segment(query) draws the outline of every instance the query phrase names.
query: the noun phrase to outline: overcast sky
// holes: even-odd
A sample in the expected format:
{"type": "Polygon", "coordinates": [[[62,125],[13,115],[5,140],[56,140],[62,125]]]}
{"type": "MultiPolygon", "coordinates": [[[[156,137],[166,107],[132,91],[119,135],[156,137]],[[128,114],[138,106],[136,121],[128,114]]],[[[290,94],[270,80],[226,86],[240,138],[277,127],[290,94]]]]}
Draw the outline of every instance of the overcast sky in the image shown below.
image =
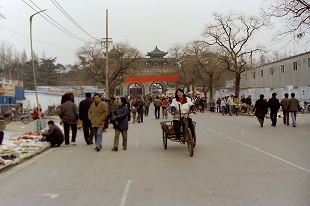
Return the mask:
{"type": "MultiPolygon", "coordinates": [[[[30,16],[40,10],[46,9],[45,13],[60,25],[76,36],[86,41],[93,41],[93,39],[74,24],[56,7],[57,3],[65,10],[76,23],[92,36],[98,39],[105,37],[106,29],[106,9],[108,9],[109,17],[109,35],[115,43],[123,42],[127,41],[132,46],[136,48],[143,54],[152,51],[156,46],[163,51],[167,51],[177,43],[183,44],[200,38],[207,24],[214,22],[212,15],[215,12],[226,14],[230,11],[241,12],[247,15],[258,13],[263,0],[217,0],[215,1],[203,0],[95,0],[24,0],[0,0],[0,12],[7,18],[0,20],[0,37],[2,41],[12,44],[17,51],[21,52],[25,49],[30,60],[30,30],[29,20],[30,16]],[[31,7],[36,8],[35,12],[31,7]]],[[[35,51],[41,59],[44,52],[46,58],[53,57],[57,57],[57,62],[65,65],[77,63],[76,52],[78,48],[84,45],[84,42],[68,35],[61,31],[46,20],[41,15],[36,15],[33,19],[33,47],[35,51]]],[[[284,41],[276,44],[266,37],[271,33],[276,31],[269,31],[255,37],[256,42],[264,44],[269,49],[280,50],[284,55],[284,52],[289,53],[294,55],[306,51],[306,45],[296,44],[291,43],[286,46],[287,42],[284,41]]]]}

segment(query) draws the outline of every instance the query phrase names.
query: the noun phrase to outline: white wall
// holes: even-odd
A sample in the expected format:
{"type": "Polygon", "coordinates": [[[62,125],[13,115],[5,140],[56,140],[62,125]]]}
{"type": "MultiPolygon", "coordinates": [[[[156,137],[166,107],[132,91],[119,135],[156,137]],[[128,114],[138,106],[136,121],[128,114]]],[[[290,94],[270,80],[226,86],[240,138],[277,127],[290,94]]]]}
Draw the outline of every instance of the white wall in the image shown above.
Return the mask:
{"type": "MultiPolygon", "coordinates": [[[[55,105],[59,106],[61,102],[61,98],[63,94],[55,93],[38,92],[38,101],[40,105],[41,103],[42,111],[44,112],[49,108],[47,107],[51,105],[55,105]]],[[[33,108],[37,105],[36,100],[36,96],[35,91],[24,90],[25,99],[30,101],[30,107],[33,108]]],[[[74,99],[77,106],[79,106],[80,101],[81,101],[86,98],[85,97],[85,96],[78,95],[74,95],[74,99]]]]}

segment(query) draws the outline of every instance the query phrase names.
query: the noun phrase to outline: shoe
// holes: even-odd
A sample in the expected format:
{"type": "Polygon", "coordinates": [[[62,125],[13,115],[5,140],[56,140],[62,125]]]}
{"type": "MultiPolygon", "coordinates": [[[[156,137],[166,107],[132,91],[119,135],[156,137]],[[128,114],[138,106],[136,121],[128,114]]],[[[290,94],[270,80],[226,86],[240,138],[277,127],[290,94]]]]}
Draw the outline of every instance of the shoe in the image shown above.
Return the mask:
{"type": "Polygon", "coordinates": [[[65,145],[65,147],[69,147],[71,145],[67,144],[69,145],[65,145]]]}
{"type": "Polygon", "coordinates": [[[97,147],[96,150],[98,153],[100,150],[100,148],[97,147]]]}
{"type": "Polygon", "coordinates": [[[118,148],[115,147],[110,150],[117,152],[115,151],[118,151],[118,148]]]}
{"type": "Polygon", "coordinates": [[[72,147],[73,146],[76,146],[76,142],[71,142],[72,147]]]}
{"type": "Polygon", "coordinates": [[[127,150],[127,148],[125,147],[123,147],[123,150],[127,150]]]}

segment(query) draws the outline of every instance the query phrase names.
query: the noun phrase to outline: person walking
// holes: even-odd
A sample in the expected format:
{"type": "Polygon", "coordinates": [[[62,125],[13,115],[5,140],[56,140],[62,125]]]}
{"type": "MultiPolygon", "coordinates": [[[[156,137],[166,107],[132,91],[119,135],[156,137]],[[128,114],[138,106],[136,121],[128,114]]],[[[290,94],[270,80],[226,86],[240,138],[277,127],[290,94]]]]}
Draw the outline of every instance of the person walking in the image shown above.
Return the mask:
{"type": "Polygon", "coordinates": [[[284,96],[285,98],[281,100],[280,105],[282,106],[283,116],[283,123],[287,125],[288,127],[289,125],[289,102],[290,100],[288,98],[289,94],[287,93],[285,93],[284,96]]]}
{"type": "Polygon", "coordinates": [[[248,98],[247,97],[245,101],[247,105],[247,112],[248,114],[252,113],[252,109],[251,106],[252,104],[251,95],[249,95],[248,98]]]}
{"type": "Polygon", "coordinates": [[[268,100],[268,107],[270,108],[271,112],[270,111],[271,122],[272,122],[271,126],[276,127],[277,119],[277,113],[280,107],[280,104],[278,99],[276,98],[277,94],[275,93],[273,93],[272,96],[273,97],[268,100]]]}
{"type": "Polygon", "coordinates": [[[227,102],[229,111],[229,115],[232,116],[232,114],[233,108],[235,104],[233,98],[235,96],[231,95],[232,96],[228,97],[227,102]]]}
{"type": "Polygon", "coordinates": [[[204,97],[202,97],[200,101],[200,104],[201,108],[200,112],[204,113],[204,106],[206,101],[204,97]]]}
{"type": "Polygon", "coordinates": [[[155,108],[155,119],[159,119],[160,117],[160,107],[162,106],[162,102],[157,95],[156,97],[153,104],[154,104],[155,108]]]}
{"type": "Polygon", "coordinates": [[[68,147],[70,143],[69,140],[69,134],[70,126],[72,130],[72,134],[71,145],[76,145],[77,124],[77,121],[79,117],[76,105],[72,102],[71,97],[68,93],[65,97],[65,101],[66,100],[64,103],[60,105],[59,116],[62,120],[64,125],[65,139],[65,147],[68,147]]]}
{"type": "Polygon", "coordinates": [[[120,134],[122,134],[123,141],[122,146],[123,146],[123,150],[126,150],[127,148],[127,137],[128,125],[128,121],[127,117],[129,112],[129,108],[126,105],[127,102],[125,98],[123,97],[121,97],[118,101],[118,105],[112,113],[112,117],[111,117],[114,122],[115,135],[114,140],[114,147],[110,150],[114,151],[118,151],[119,139],[120,134]]]}
{"type": "Polygon", "coordinates": [[[217,108],[217,113],[219,113],[221,109],[220,107],[221,101],[221,99],[219,97],[217,101],[216,100],[217,108]]]}
{"type": "Polygon", "coordinates": [[[224,96],[221,101],[221,104],[220,105],[222,109],[222,115],[225,116],[225,111],[226,101],[224,96]]]}
{"type": "Polygon", "coordinates": [[[91,97],[91,92],[90,94],[89,92],[85,94],[86,99],[82,100],[79,105],[79,117],[83,122],[83,132],[85,141],[87,144],[88,145],[93,144],[93,138],[94,134],[93,133],[93,129],[91,125],[91,123],[88,117],[88,111],[90,107],[90,106],[94,101],[91,97]]]}
{"type": "Polygon", "coordinates": [[[131,119],[131,103],[130,99],[128,99],[126,105],[128,108],[128,119],[127,117],[129,123],[131,119]]]}
{"type": "Polygon", "coordinates": [[[106,104],[101,101],[101,95],[97,93],[95,94],[94,95],[94,101],[91,105],[88,112],[88,117],[91,122],[91,126],[93,127],[93,131],[95,136],[95,141],[96,147],[95,149],[98,153],[102,147],[102,136],[104,125],[104,120],[107,118],[108,114],[108,110],[106,104]]]}
{"type": "Polygon", "coordinates": [[[136,119],[137,108],[134,106],[133,105],[136,101],[135,99],[132,103],[131,109],[133,117],[133,125],[135,123],[136,119]]]}
{"type": "Polygon", "coordinates": [[[150,101],[147,96],[144,101],[144,112],[145,116],[148,116],[149,112],[150,101]]]}
{"type": "Polygon", "coordinates": [[[64,135],[60,128],[53,123],[55,122],[51,120],[47,122],[49,123],[48,124],[49,130],[45,132],[43,132],[42,136],[45,137],[46,137],[46,141],[51,143],[51,147],[59,147],[64,141],[64,135]]]}
{"type": "MultiPolygon", "coordinates": [[[[110,107],[111,105],[110,110],[109,114],[110,112],[110,121],[111,119],[111,114],[118,105],[118,103],[116,101],[115,97],[111,97],[111,100],[110,107]]],[[[111,120],[110,122],[112,122],[111,120]]]]}
{"type": "Polygon", "coordinates": [[[211,113],[214,113],[215,111],[215,102],[213,98],[210,102],[210,107],[211,113]]]}
{"type": "Polygon", "coordinates": [[[143,122],[143,108],[144,102],[140,100],[142,99],[139,97],[138,97],[136,102],[135,102],[133,106],[136,108],[137,108],[138,118],[138,123],[143,122]]]}
{"type": "Polygon", "coordinates": [[[264,118],[267,113],[268,106],[266,100],[264,100],[264,96],[262,93],[260,96],[260,99],[256,101],[253,111],[255,112],[255,116],[256,116],[259,122],[261,127],[263,127],[264,122],[264,118]]]}
{"type": "Polygon", "coordinates": [[[298,126],[296,124],[297,114],[299,110],[300,112],[300,106],[299,102],[295,97],[295,93],[291,93],[291,97],[289,101],[289,105],[288,109],[291,115],[292,121],[293,128],[294,127],[298,126]]]}
{"type": "Polygon", "coordinates": [[[240,104],[239,98],[236,96],[235,97],[234,104],[236,116],[238,116],[238,115],[240,104]]]}

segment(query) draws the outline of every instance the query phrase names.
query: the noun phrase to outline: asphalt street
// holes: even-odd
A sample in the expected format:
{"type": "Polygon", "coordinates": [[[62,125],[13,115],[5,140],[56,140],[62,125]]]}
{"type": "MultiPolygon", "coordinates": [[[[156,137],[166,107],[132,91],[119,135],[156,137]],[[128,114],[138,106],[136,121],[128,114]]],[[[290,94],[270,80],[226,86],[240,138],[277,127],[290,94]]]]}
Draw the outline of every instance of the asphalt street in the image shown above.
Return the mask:
{"type": "MultiPolygon", "coordinates": [[[[156,120],[154,114],[154,107],[151,107],[149,116],[144,118],[144,123],[130,123],[128,133],[128,147],[126,151],[122,150],[120,137],[120,144],[118,153],[111,151],[114,139],[114,131],[111,124],[103,136],[103,149],[96,153],[94,145],[85,145],[82,131],[78,131],[77,146],[52,148],[16,166],[4,171],[0,171],[0,205],[23,205],[27,206],[48,205],[77,205],[140,206],[211,205],[228,206],[232,205],[257,206],[310,206],[310,114],[297,115],[297,127],[287,126],[282,123],[282,119],[278,119],[278,127],[271,127],[271,120],[266,118],[264,127],[260,128],[259,123],[255,117],[242,115],[232,116],[209,112],[193,115],[193,120],[197,122],[196,130],[197,138],[197,144],[194,150],[194,156],[190,157],[186,145],[169,141],[167,150],[163,149],[162,132],[159,122],[163,119],[156,120]]],[[[8,127],[7,132],[12,134],[23,127],[19,122],[15,129],[8,127]]],[[[27,127],[33,129],[33,123],[28,123],[27,127]]]]}

